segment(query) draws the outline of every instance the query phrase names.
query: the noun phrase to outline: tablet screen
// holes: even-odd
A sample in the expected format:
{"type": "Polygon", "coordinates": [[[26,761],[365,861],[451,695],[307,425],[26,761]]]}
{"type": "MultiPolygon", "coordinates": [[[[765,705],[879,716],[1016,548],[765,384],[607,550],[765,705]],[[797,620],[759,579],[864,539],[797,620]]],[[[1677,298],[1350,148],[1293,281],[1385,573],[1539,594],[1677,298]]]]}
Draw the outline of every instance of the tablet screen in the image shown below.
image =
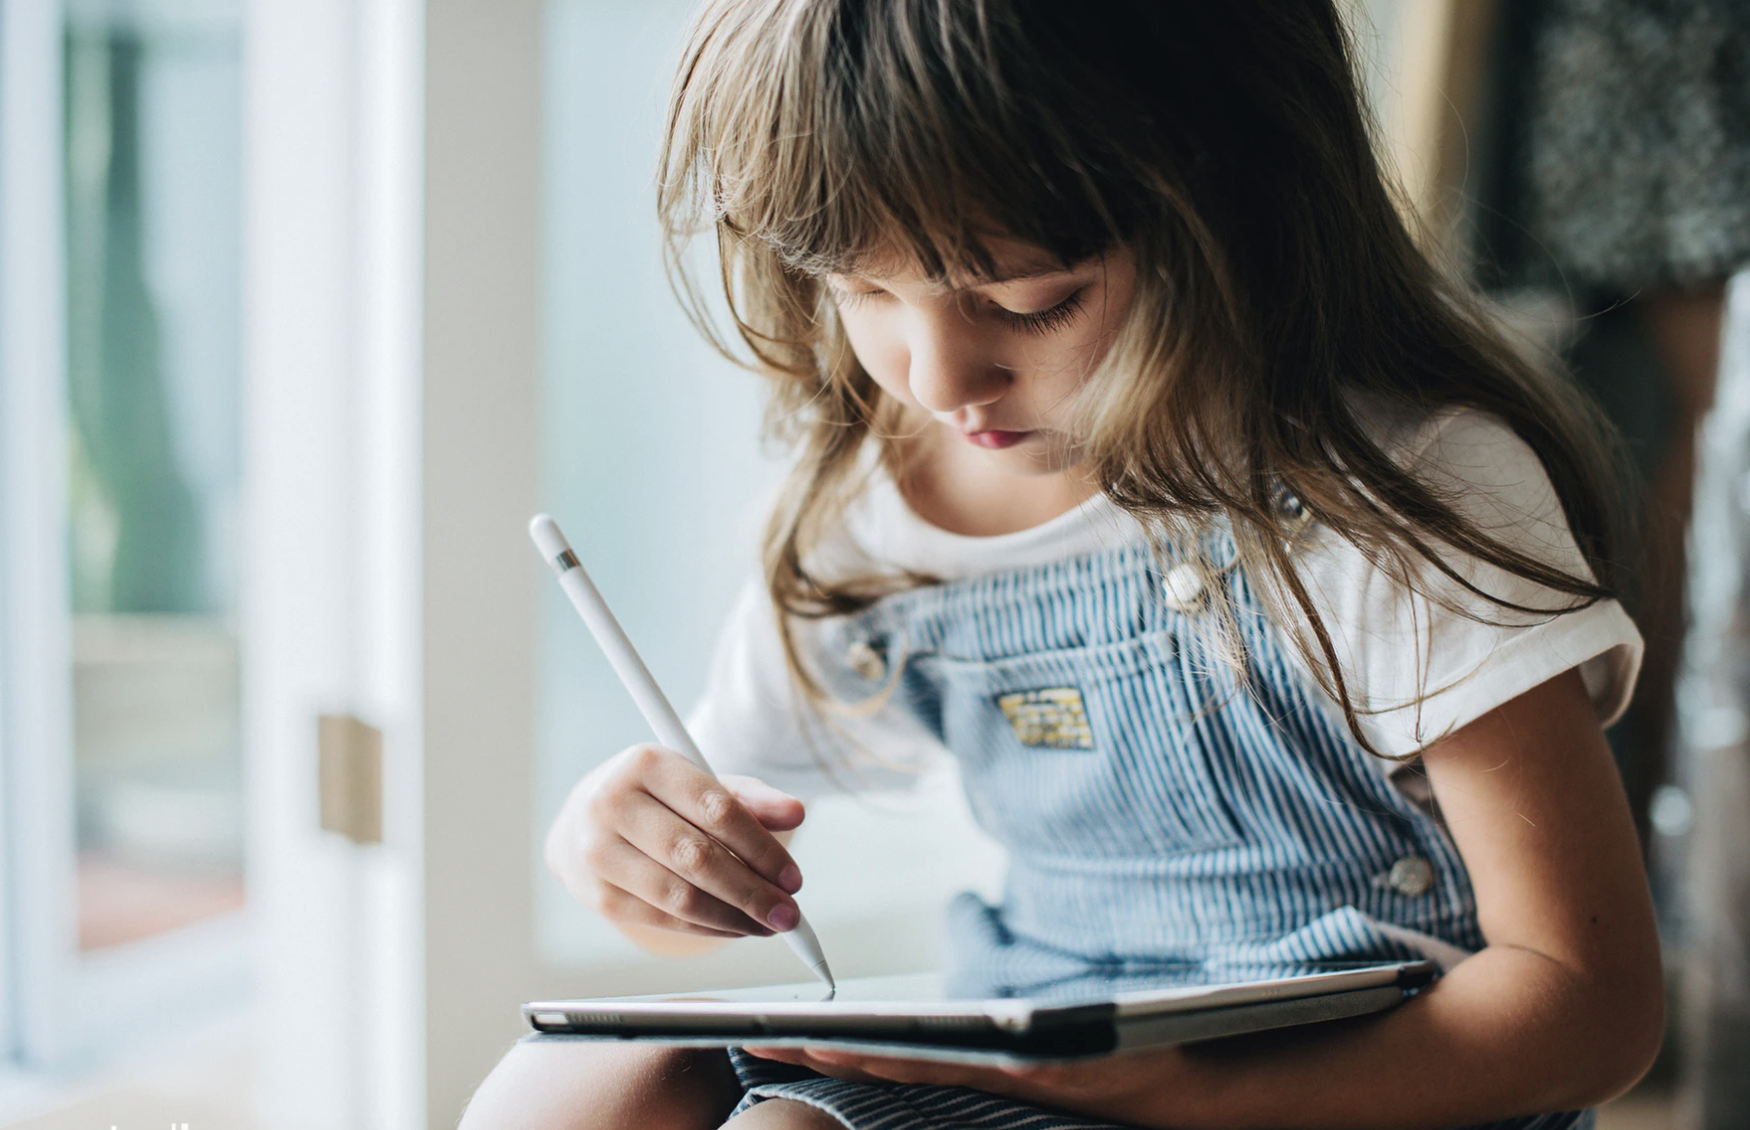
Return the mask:
{"type": "Polygon", "coordinates": [[[615,998],[624,1002],[721,1002],[748,1005],[768,1004],[789,1005],[831,1004],[841,1007],[876,1004],[907,1006],[995,1000],[1025,1000],[1034,1005],[1069,1006],[1140,996],[1159,998],[1173,995],[1202,996],[1211,988],[1289,982],[1341,973],[1404,968],[1404,963],[1356,962],[1327,962],[1286,965],[1236,965],[1174,964],[1097,967],[1077,976],[1027,985],[996,985],[984,980],[925,973],[843,979],[832,994],[818,981],[734,989],[615,998]]]}

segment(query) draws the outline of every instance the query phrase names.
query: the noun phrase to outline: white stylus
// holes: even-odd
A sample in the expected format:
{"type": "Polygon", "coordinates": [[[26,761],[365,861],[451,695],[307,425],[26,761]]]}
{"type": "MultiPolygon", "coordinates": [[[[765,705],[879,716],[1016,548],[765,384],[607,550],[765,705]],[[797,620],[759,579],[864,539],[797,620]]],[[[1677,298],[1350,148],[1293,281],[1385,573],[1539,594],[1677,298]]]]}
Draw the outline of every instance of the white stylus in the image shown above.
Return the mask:
{"type": "MultiPolygon", "coordinates": [[[[544,513],[531,519],[528,533],[557,576],[560,585],[606,655],[661,744],[679,753],[716,780],[714,773],[584,569],[554,520],[544,513]]],[[[815,933],[804,917],[800,917],[796,926],[782,935],[794,951],[831,988],[837,988],[815,933]]]]}

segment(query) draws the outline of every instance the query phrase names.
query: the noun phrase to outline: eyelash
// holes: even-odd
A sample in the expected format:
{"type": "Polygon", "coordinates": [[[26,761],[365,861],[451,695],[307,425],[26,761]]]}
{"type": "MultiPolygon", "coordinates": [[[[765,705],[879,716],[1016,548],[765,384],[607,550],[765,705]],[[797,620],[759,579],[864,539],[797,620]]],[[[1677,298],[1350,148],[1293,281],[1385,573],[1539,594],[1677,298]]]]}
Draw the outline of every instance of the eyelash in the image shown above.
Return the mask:
{"type": "MultiPolygon", "coordinates": [[[[1083,304],[1083,291],[1077,290],[1057,305],[1038,311],[1022,313],[994,305],[993,311],[1000,321],[1019,331],[1035,334],[1047,334],[1067,326],[1080,314],[1083,304]]],[[[881,291],[852,291],[835,288],[831,288],[832,295],[841,306],[856,306],[877,295],[881,291]]]]}
{"type": "Polygon", "coordinates": [[[1036,312],[1018,313],[1000,307],[996,308],[1000,320],[1024,332],[1036,334],[1047,334],[1063,328],[1073,322],[1082,309],[1083,301],[1082,290],[1077,290],[1057,305],[1036,312]]]}

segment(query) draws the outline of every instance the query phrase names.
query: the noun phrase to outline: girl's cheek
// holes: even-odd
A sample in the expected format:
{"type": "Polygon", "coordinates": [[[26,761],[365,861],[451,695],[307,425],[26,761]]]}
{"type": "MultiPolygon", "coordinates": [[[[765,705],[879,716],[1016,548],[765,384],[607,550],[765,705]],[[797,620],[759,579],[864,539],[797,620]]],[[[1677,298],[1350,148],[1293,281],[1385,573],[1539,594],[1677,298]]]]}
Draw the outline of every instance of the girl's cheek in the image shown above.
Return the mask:
{"type": "Polygon", "coordinates": [[[1077,342],[1055,351],[1049,358],[1036,358],[1038,364],[1031,374],[1032,398],[1046,418],[1057,419],[1069,414],[1072,401],[1084,385],[1091,371],[1098,366],[1099,354],[1083,343],[1077,342]]]}
{"type": "Polygon", "coordinates": [[[885,332],[876,320],[859,313],[850,317],[841,316],[847,339],[858,362],[883,391],[908,405],[914,404],[909,387],[909,351],[897,333],[885,332]]]}

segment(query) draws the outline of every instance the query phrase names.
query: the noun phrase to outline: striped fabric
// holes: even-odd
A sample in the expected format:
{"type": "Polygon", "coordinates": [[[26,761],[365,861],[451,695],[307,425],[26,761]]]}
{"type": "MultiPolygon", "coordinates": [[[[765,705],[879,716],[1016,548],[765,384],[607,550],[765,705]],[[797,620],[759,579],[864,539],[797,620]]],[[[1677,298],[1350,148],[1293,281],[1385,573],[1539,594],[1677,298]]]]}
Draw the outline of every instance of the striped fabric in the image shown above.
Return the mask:
{"type": "MultiPolygon", "coordinates": [[[[1219,967],[1348,959],[1458,956],[1483,946],[1467,872],[1438,822],[1394,788],[1307,680],[1233,561],[1232,541],[1216,532],[1193,558],[1162,570],[1143,545],[904,592],[825,627],[815,665],[835,695],[852,702],[878,694],[897,666],[896,700],[939,736],[957,758],[974,817],[1010,852],[1010,871],[1000,907],[964,895],[950,907],[951,976],[966,995],[1012,995],[1096,970],[1108,974],[1170,962],[1219,967]],[[1226,587],[1246,665],[1237,671],[1207,598],[1213,585],[1226,587]],[[1021,721],[998,702],[1041,704],[1021,721]]],[[[856,1130],[1103,1126],[963,1089],[850,1084],[738,1055],[748,1104],[779,1095],[815,1104],[856,1130]]],[[[1591,1116],[1569,1113],[1499,1124],[1524,1130],[1585,1126],[1591,1116]]]]}
{"type": "Polygon", "coordinates": [[[855,1130],[1072,1130],[1123,1130],[1114,1124],[1067,1116],[968,1088],[897,1084],[880,1087],[823,1077],[805,1069],[752,1057],[739,1050],[730,1051],[732,1063],[748,1094],[737,1112],[767,1098],[784,1098],[818,1107],[855,1130]]]}
{"type": "MultiPolygon", "coordinates": [[[[732,1049],[731,1061],[748,1094],[735,1113],[768,1098],[782,1098],[811,1105],[833,1115],[853,1130],[1135,1130],[1118,1124],[1072,1116],[967,1088],[896,1084],[878,1087],[820,1076],[805,1069],[757,1058],[732,1049]]],[[[1488,1124],[1470,1130],[1594,1130],[1594,1111],[1553,1114],[1488,1124]]]]}

